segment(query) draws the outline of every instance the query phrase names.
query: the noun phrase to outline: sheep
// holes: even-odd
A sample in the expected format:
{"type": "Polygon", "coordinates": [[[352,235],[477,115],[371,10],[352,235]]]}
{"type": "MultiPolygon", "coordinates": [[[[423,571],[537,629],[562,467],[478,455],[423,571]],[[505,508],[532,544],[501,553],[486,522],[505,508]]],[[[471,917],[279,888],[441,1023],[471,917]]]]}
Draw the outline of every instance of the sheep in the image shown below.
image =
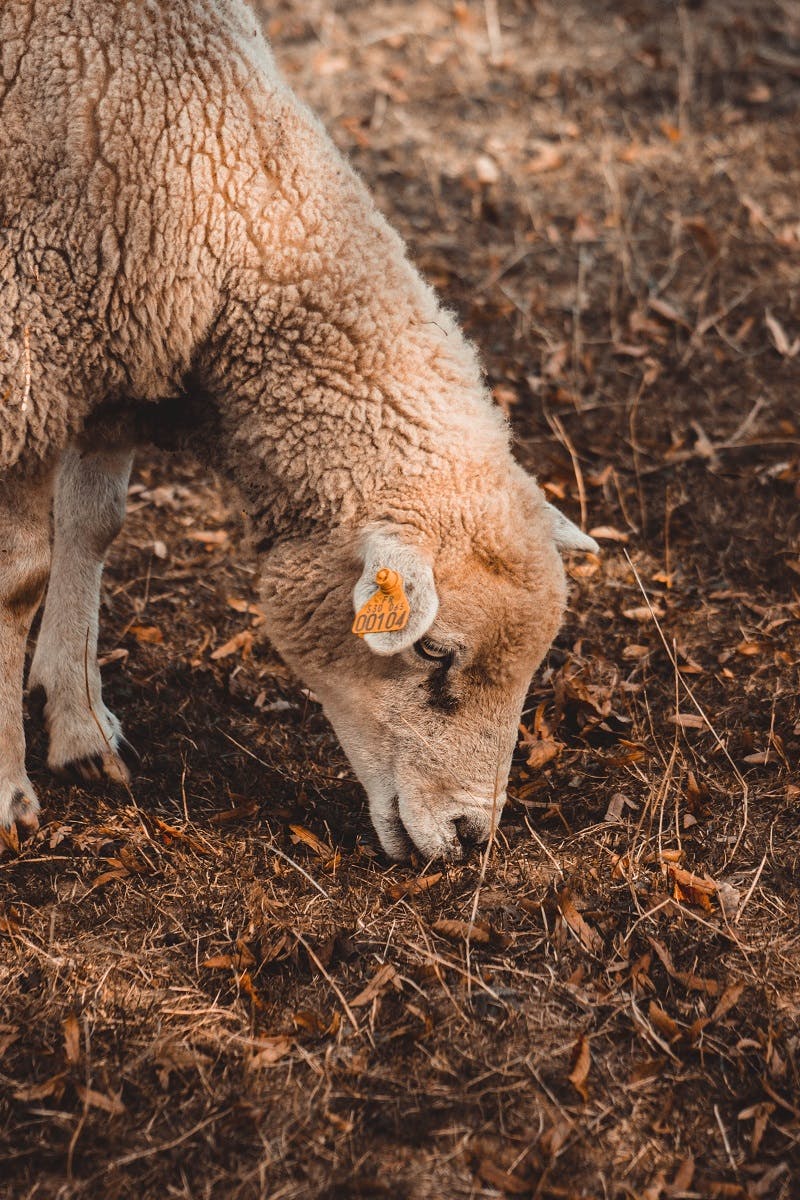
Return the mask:
{"type": "Polygon", "coordinates": [[[363,785],[375,831],[387,855],[457,858],[488,838],[501,810],[525,690],[563,619],[566,589],[560,550],[597,550],[595,542],[547,504],[539,487],[512,458],[508,425],[487,394],[476,351],[407,258],[406,249],[316,119],[283,82],[264,38],[243,0],[4,0],[0,19],[0,827],[37,828],[39,803],[26,772],[22,715],[24,654],[32,619],[48,588],[27,686],[44,694],[50,766],[55,772],[122,782],[128,779],[121,724],[105,705],[96,661],[102,560],[122,524],[133,450],[143,442],[184,446],[238,490],[249,518],[269,639],[317,695],[363,785]],[[396,582],[395,626],[366,620],[383,601],[378,577],[396,582]]]}

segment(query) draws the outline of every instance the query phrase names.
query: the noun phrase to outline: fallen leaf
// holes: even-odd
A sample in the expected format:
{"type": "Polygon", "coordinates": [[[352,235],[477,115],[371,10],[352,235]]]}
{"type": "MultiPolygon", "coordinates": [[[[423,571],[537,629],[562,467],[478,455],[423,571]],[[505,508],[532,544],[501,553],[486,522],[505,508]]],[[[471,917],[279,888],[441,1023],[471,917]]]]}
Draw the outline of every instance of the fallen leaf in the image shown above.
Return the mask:
{"type": "Polygon", "coordinates": [[[680,1163],[671,1184],[667,1187],[667,1195],[674,1195],[689,1191],[695,1174],[695,1162],[692,1156],[690,1155],[680,1163]]]}
{"type": "Polygon", "coordinates": [[[524,1180],[519,1176],[502,1168],[486,1157],[479,1163],[478,1174],[481,1180],[492,1188],[499,1190],[508,1195],[518,1195],[531,1196],[532,1182],[524,1180]]]}
{"type": "Polygon", "coordinates": [[[469,922],[452,919],[439,919],[431,925],[433,930],[451,940],[456,940],[468,939],[473,942],[484,944],[488,944],[490,940],[490,929],[481,923],[470,924],[469,922]]]}
{"type": "Polygon", "coordinates": [[[24,1084],[16,1088],[13,1093],[15,1098],[22,1101],[35,1101],[51,1097],[60,1098],[64,1091],[65,1085],[65,1076],[62,1072],[43,1082],[36,1084],[24,1084]]]}
{"type": "Polygon", "coordinates": [[[711,897],[716,894],[717,886],[715,882],[709,879],[703,878],[675,864],[669,863],[666,868],[674,886],[674,899],[704,908],[707,912],[712,910],[711,897]]]}
{"type": "Polygon", "coordinates": [[[533,769],[540,769],[550,762],[558,757],[563,749],[563,744],[556,742],[554,738],[547,737],[535,739],[530,742],[524,743],[529,749],[526,765],[533,769]]]}
{"type": "Polygon", "coordinates": [[[576,219],[572,236],[572,241],[577,244],[592,242],[599,240],[599,234],[595,224],[590,217],[583,213],[579,213],[576,219]]]}
{"type": "Polygon", "coordinates": [[[763,1102],[741,1111],[738,1115],[738,1121],[753,1119],[754,1125],[751,1137],[750,1150],[751,1159],[756,1157],[770,1117],[775,1110],[776,1106],[773,1102],[763,1102]]]}
{"type": "Polygon", "coordinates": [[[679,713],[670,716],[670,720],[675,724],[684,729],[707,729],[707,723],[705,719],[698,713],[679,713]]]}
{"type": "Polygon", "coordinates": [[[102,873],[95,878],[90,885],[90,890],[94,890],[110,882],[124,879],[130,876],[130,871],[123,867],[119,867],[102,873]]]}
{"type": "Polygon", "coordinates": [[[720,986],[717,981],[698,976],[692,972],[686,972],[677,970],[667,949],[652,936],[648,936],[648,940],[655,951],[670,977],[679,982],[690,991],[698,991],[714,997],[719,994],[720,986]]]}
{"type": "Polygon", "coordinates": [[[680,1038],[681,1034],[681,1030],[673,1018],[668,1015],[658,1004],[651,1000],[649,1005],[648,1016],[651,1024],[669,1041],[674,1041],[680,1038]]]}
{"type": "Polygon", "coordinates": [[[251,653],[254,639],[253,634],[250,630],[244,630],[237,634],[221,646],[212,652],[210,656],[212,660],[220,660],[241,651],[243,659],[247,659],[251,653]]]}
{"type": "Polygon", "coordinates": [[[439,883],[443,876],[441,871],[409,881],[392,883],[387,890],[390,897],[394,900],[399,900],[406,896],[419,894],[439,883]]]}
{"type": "Polygon", "coordinates": [[[666,118],[661,118],[658,122],[659,128],[670,143],[676,143],[680,141],[682,136],[680,129],[672,123],[666,118]]]}
{"type": "Polygon", "coordinates": [[[259,618],[264,619],[265,615],[262,609],[257,605],[246,600],[234,597],[227,597],[227,604],[235,611],[241,614],[248,614],[259,618]]]}
{"type": "Polygon", "coordinates": [[[389,963],[385,963],[379,968],[364,988],[350,1003],[351,1007],[365,1006],[373,1001],[397,975],[395,967],[389,963]]]}
{"type": "Polygon", "coordinates": [[[629,536],[626,532],[619,530],[612,526],[607,526],[603,525],[594,527],[589,531],[589,535],[595,539],[616,541],[626,544],[629,540],[629,536]]]}
{"type": "Polygon", "coordinates": [[[129,628],[129,632],[135,637],[138,642],[145,644],[161,644],[164,640],[163,634],[159,628],[155,626],[147,626],[134,623],[129,628]]]}
{"type": "Polygon", "coordinates": [[[292,1038],[284,1035],[272,1036],[274,1037],[259,1038],[255,1044],[255,1052],[248,1063],[252,1069],[261,1069],[275,1064],[291,1050],[293,1043],[292,1038]]]}
{"type": "Polygon", "coordinates": [[[319,857],[324,860],[330,859],[334,853],[332,848],[309,829],[299,824],[290,824],[289,826],[294,844],[303,843],[319,857]]]}
{"type": "Polygon", "coordinates": [[[97,658],[97,665],[101,667],[109,665],[115,662],[125,661],[130,655],[130,651],[125,648],[119,647],[97,658]]]}
{"type": "Polygon", "coordinates": [[[628,806],[635,807],[623,793],[616,793],[611,797],[604,816],[605,821],[611,823],[616,823],[622,820],[625,809],[628,806]]]}
{"type": "Polygon", "coordinates": [[[603,949],[603,941],[600,935],[593,927],[588,924],[572,902],[567,889],[563,889],[558,895],[558,907],[566,923],[587,951],[598,955],[603,949]]]}
{"type": "Polygon", "coordinates": [[[73,1013],[66,1017],[62,1023],[62,1028],[64,1036],[65,1051],[65,1055],[67,1062],[73,1065],[79,1061],[80,1057],[80,1029],[78,1019],[73,1013]]]}
{"type": "Polygon", "coordinates": [[[626,660],[638,660],[647,656],[650,652],[650,647],[642,644],[630,644],[622,649],[622,658],[626,660]]]}
{"type": "Polygon", "coordinates": [[[98,1108],[112,1115],[121,1115],[128,1111],[118,1095],[109,1095],[81,1085],[77,1085],[76,1090],[79,1097],[87,1107],[98,1108]]]}
{"type": "Polygon", "coordinates": [[[622,615],[627,619],[643,623],[653,620],[655,618],[662,618],[665,612],[659,606],[654,604],[650,607],[644,606],[636,606],[623,610],[622,615]]]}
{"type": "Polygon", "coordinates": [[[585,1035],[581,1033],[573,1049],[572,1060],[572,1068],[568,1077],[570,1082],[582,1098],[584,1102],[588,1102],[588,1089],[586,1085],[591,1064],[591,1056],[589,1042],[585,1035]]]}
{"type": "Polygon", "coordinates": [[[738,981],[728,985],[717,1003],[710,1019],[715,1022],[720,1020],[727,1015],[738,1002],[747,985],[742,981],[738,981]]]}
{"type": "Polygon", "coordinates": [[[190,540],[202,543],[209,552],[216,546],[224,545],[228,540],[229,536],[226,530],[221,529],[212,531],[187,531],[184,536],[190,540]]]}

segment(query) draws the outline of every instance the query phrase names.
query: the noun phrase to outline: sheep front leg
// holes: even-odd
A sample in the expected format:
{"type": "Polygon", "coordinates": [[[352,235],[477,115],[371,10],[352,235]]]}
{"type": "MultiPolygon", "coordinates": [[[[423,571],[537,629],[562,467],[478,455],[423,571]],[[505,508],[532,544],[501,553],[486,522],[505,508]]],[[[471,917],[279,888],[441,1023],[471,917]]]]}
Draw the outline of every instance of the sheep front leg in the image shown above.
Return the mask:
{"type": "Polygon", "coordinates": [[[43,619],[29,678],[29,690],[42,689],[45,700],[45,717],[49,738],[48,764],[56,773],[91,780],[103,778],[120,783],[128,782],[129,773],[120,753],[127,744],[117,718],[104,706],[97,651],[101,578],[106,552],[123,525],[133,453],[129,448],[88,452],[72,446],[64,452],[58,470],[55,499],[53,560],[43,619]]]}
{"type": "Polygon", "coordinates": [[[52,471],[28,478],[17,469],[0,479],[0,828],[9,829],[15,824],[23,830],[33,831],[38,825],[39,802],[26,772],[22,708],[24,656],[31,623],[42,597],[47,579],[50,555],[50,510],[52,471]]]}

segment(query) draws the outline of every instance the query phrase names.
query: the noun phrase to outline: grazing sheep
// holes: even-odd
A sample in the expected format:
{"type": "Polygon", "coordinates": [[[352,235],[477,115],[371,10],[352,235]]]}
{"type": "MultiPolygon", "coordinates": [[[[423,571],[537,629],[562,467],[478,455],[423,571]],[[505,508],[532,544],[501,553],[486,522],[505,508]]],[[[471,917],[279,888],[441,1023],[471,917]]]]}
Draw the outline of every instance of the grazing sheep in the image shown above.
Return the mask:
{"type": "Polygon", "coordinates": [[[414,843],[425,856],[460,857],[466,844],[485,840],[501,809],[519,715],[529,681],[559,626],[566,596],[559,548],[596,549],[595,544],[550,506],[510,454],[507,426],[487,397],[474,351],[408,260],[403,246],[317,122],[282,81],[250,10],[239,0],[4,0],[0,12],[0,825],[36,826],[39,805],[25,770],[21,679],[27,634],[49,575],[46,606],[28,683],[45,692],[51,768],[125,781],[120,724],[103,704],[96,658],[99,590],[103,558],[122,522],[133,447],[141,441],[184,445],[239,488],[252,523],[269,637],[318,695],[367,792],[374,826],[387,853],[402,857],[414,843]],[[353,616],[375,592],[380,569],[397,572],[409,604],[404,627],[354,637],[353,616]],[[49,511],[54,492],[55,534],[51,560],[49,511]]]}

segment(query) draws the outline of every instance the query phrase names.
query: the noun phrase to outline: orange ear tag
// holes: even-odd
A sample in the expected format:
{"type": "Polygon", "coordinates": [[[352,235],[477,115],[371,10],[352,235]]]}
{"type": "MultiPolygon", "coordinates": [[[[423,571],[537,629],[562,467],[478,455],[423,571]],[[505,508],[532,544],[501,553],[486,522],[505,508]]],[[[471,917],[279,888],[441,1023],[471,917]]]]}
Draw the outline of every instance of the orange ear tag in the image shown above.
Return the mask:
{"type": "Polygon", "coordinates": [[[381,568],[377,573],[375,579],[378,589],[366,602],[356,615],[351,631],[361,638],[370,633],[398,632],[407,625],[410,613],[410,607],[404,592],[402,577],[396,572],[387,568],[381,568]]]}

